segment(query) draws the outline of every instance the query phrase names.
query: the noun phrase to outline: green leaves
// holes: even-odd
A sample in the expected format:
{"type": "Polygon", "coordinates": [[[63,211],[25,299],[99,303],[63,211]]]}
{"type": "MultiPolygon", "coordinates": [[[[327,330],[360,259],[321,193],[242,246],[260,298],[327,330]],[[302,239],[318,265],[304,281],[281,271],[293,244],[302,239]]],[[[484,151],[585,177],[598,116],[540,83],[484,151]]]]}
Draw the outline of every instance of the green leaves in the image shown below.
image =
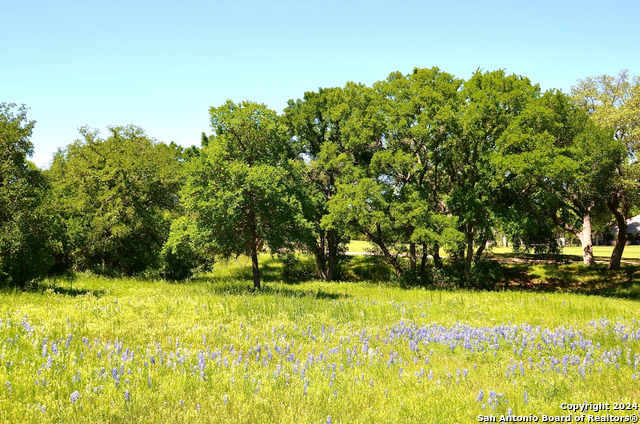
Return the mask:
{"type": "Polygon", "coordinates": [[[56,155],[48,173],[53,183],[59,209],[64,218],[68,236],[68,255],[76,267],[102,272],[112,272],[132,275],[158,266],[160,250],[168,236],[172,217],[177,211],[177,193],[183,177],[179,162],[180,150],[177,146],[154,142],[138,126],[110,127],[110,137],[101,140],[97,132],[83,127],[80,131],[83,139],[78,140],[56,155]]]}
{"type": "Polygon", "coordinates": [[[285,136],[284,129],[275,113],[263,105],[249,102],[236,103],[228,102],[220,108],[211,108],[211,120],[215,135],[202,150],[200,156],[193,159],[187,168],[188,177],[181,195],[186,219],[194,225],[182,225],[196,250],[202,257],[211,254],[227,258],[234,255],[247,254],[254,258],[254,282],[259,289],[260,281],[256,252],[266,245],[274,253],[291,247],[307,229],[307,222],[302,218],[301,193],[299,168],[295,163],[292,149],[285,136]]]}
{"type": "Polygon", "coordinates": [[[27,120],[27,109],[24,105],[16,109],[16,105],[0,103],[0,284],[11,284],[22,285],[32,279],[43,276],[53,265],[55,256],[60,250],[58,238],[59,225],[49,203],[49,187],[40,170],[27,160],[34,150],[30,138],[35,122],[27,120]]]}

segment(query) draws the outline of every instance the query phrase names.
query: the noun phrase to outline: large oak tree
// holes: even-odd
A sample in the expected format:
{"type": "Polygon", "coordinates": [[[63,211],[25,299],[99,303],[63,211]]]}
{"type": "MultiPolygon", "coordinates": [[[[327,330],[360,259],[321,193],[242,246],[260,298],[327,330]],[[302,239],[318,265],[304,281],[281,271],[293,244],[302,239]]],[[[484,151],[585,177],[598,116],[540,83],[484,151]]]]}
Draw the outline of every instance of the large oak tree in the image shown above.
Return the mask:
{"type": "Polygon", "coordinates": [[[617,76],[603,75],[595,77],[589,77],[580,81],[573,87],[571,92],[574,100],[588,111],[593,121],[600,127],[612,134],[612,138],[622,145],[627,149],[627,157],[619,162],[612,171],[613,182],[608,191],[602,193],[607,206],[615,218],[618,229],[617,240],[610,259],[609,269],[619,269],[623,253],[627,240],[627,220],[631,218],[630,211],[638,202],[640,195],[639,191],[640,169],[638,165],[638,155],[640,147],[640,77],[630,77],[627,71],[621,71],[617,76]]]}

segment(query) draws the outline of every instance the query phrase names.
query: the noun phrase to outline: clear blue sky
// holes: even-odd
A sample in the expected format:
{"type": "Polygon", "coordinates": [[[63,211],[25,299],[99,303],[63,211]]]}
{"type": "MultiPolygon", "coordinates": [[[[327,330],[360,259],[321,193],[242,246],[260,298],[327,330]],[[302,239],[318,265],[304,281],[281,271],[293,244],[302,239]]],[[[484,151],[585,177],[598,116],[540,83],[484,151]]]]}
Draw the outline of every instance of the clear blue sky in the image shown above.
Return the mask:
{"type": "Polygon", "coordinates": [[[557,88],[567,91],[580,78],[603,74],[616,74],[623,68],[640,75],[640,32],[636,22],[640,14],[639,1],[430,1],[190,1],[4,1],[0,10],[3,46],[0,58],[0,102],[24,103],[31,108],[28,117],[37,121],[32,139],[35,146],[34,163],[46,167],[56,149],[68,145],[78,137],[77,127],[87,125],[105,132],[108,125],[136,124],[157,140],[185,145],[199,144],[201,131],[210,132],[208,110],[230,99],[262,102],[281,113],[287,101],[319,87],[342,86],[349,80],[369,84],[385,78],[392,71],[410,72],[415,67],[437,67],[467,79],[475,69],[495,70],[499,68],[528,77],[544,89],[557,88]]]}

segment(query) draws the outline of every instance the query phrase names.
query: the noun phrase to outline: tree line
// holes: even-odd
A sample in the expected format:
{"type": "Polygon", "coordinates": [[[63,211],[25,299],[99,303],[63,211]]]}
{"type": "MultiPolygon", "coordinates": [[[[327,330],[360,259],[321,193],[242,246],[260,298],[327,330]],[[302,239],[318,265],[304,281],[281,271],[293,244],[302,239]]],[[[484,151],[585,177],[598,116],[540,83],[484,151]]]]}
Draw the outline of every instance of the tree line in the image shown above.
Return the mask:
{"type": "Polygon", "coordinates": [[[27,160],[33,150],[30,138],[35,122],[28,119],[26,106],[0,104],[0,284],[19,286],[47,274],[76,270],[128,275],[151,273],[169,279],[185,279],[197,270],[206,270],[218,259],[247,254],[252,261],[254,287],[260,288],[259,252],[267,250],[273,254],[301,251],[313,254],[318,278],[338,280],[345,243],[354,238],[369,241],[397,276],[406,282],[428,284],[443,278],[454,279],[466,287],[488,286],[496,265],[482,258],[499,230],[515,247],[550,253],[558,252],[558,229],[574,234],[582,244],[584,264],[593,265],[592,229],[616,224],[619,229],[609,268],[618,269],[626,241],[626,222],[638,208],[638,142],[640,138],[640,79],[624,72],[579,80],[568,95],[558,90],[543,91],[526,77],[478,70],[466,81],[436,68],[415,69],[409,75],[396,72],[370,86],[354,83],[305,93],[301,99],[290,100],[282,115],[257,102],[229,102],[210,109],[211,132],[202,134],[200,146],[187,148],[155,141],[137,126],[110,127],[106,138],[88,127],[80,128],[80,138],[55,154],[49,169],[42,171],[27,160]]]}

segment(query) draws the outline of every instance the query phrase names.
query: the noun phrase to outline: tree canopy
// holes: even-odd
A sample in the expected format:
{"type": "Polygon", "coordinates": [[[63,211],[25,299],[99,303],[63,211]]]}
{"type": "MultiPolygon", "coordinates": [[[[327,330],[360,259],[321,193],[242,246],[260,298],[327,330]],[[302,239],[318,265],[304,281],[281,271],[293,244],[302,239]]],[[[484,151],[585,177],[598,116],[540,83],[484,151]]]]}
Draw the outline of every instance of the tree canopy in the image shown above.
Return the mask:
{"type": "Polygon", "coordinates": [[[0,104],[0,282],[22,283],[55,270],[74,269],[130,275],[152,272],[171,279],[181,279],[222,259],[244,254],[251,258],[254,288],[261,288],[259,253],[307,252],[314,255],[318,278],[338,280],[345,243],[354,238],[368,241],[397,277],[406,283],[428,284],[444,277],[464,286],[490,288],[496,276],[485,252],[503,237],[520,249],[559,253],[559,232],[572,234],[582,243],[584,264],[594,264],[592,233],[595,228],[607,232],[615,222],[619,229],[609,268],[618,269],[626,240],[626,222],[640,207],[638,154],[640,149],[640,79],[624,72],[580,80],[569,95],[556,90],[544,92],[526,77],[498,71],[477,70],[466,81],[435,67],[403,74],[397,71],[370,86],[353,82],[306,92],[301,99],[291,100],[281,116],[261,103],[229,101],[210,110],[211,134],[202,132],[199,147],[184,148],[154,140],[134,125],[110,127],[106,139],[86,126],[80,129],[81,138],[56,153],[50,168],[43,173],[27,160],[33,149],[30,138],[35,123],[26,118],[27,107],[0,104]]]}
{"type": "Polygon", "coordinates": [[[60,247],[55,214],[51,211],[48,185],[41,172],[36,166],[27,160],[33,153],[33,145],[30,140],[35,123],[27,118],[27,107],[13,104],[0,103],[0,284],[22,285],[45,274],[53,264],[60,247]]]}
{"type": "Polygon", "coordinates": [[[228,102],[218,108],[211,108],[211,120],[214,134],[203,148],[199,157],[192,160],[187,167],[187,180],[181,195],[185,215],[183,219],[194,224],[181,226],[196,247],[202,251],[206,250],[224,258],[242,254],[250,256],[252,260],[254,288],[261,288],[258,254],[265,246],[273,253],[292,247],[298,235],[307,231],[307,226],[302,214],[302,206],[297,193],[298,186],[299,168],[285,134],[285,129],[275,112],[260,104],[248,102],[238,103],[228,102]]]}
{"type": "Polygon", "coordinates": [[[82,138],[57,153],[48,172],[60,213],[64,220],[67,235],[66,250],[67,260],[76,268],[109,273],[114,272],[129,275],[140,273],[159,264],[159,254],[168,236],[172,218],[176,214],[178,205],[178,192],[182,179],[179,163],[180,147],[152,141],[139,126],[109,127],[110,136],[105,139],[101,138],[97,132],[85,127],[80,130],[82,138]]]}

